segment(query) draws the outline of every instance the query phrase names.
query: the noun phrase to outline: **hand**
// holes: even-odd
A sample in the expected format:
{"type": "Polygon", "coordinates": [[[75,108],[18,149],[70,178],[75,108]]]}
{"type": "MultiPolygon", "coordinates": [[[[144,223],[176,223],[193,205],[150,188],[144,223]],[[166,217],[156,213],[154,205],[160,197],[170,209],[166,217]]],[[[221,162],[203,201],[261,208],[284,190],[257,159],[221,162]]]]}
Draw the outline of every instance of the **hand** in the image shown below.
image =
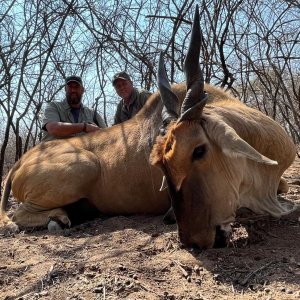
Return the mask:
{"type": "Polygon", "coordinates": [[[100,128],[96,125],[93,123],[86,123],[86,131],[84,132],[88,132],[86,133],[96,131],[102,129],[100,128]]]}

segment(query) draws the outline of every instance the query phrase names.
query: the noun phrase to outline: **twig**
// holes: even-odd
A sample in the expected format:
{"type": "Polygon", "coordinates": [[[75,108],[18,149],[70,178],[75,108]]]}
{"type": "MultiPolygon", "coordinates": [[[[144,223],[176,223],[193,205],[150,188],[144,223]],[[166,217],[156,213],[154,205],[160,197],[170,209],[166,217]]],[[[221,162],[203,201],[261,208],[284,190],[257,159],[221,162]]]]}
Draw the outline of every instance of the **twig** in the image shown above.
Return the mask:
{"type": "Polygon", "coordinates": [[[136,284],[142,288],[144,290],[148,292],[150,290],[147,288],[139,282],[137,283],[136,284]]]}
{"type": "Polygon", "coordinates": [[[267,234],[269,236],[274,238],[278,238],[278,236],[269,232],[262,228],[260,229],[267,234]]]}
{"type": "Polygon", "coordinates": [[[275,262],[271,262],[255,270],[248,274],[245,278],[241,283],[241,285],[244,285],[242,286],[246,285],[250,278],[260,271],[261,271],[266,268],[270,265],[274,263],[275,262]]]}
{"type": "Polygon", "coordinates": [[[157,278],[153,278],[154,281],[160,282],[164,282],[167,280],[165,279],[157,278]]]}
{"type": "Polygon", "coordinates": [[[186,271],[181,265],[180,263],[174,260],[174,262],[182,273],[185,278],[189,277],[188,276],[188,273],[186,271]]]}

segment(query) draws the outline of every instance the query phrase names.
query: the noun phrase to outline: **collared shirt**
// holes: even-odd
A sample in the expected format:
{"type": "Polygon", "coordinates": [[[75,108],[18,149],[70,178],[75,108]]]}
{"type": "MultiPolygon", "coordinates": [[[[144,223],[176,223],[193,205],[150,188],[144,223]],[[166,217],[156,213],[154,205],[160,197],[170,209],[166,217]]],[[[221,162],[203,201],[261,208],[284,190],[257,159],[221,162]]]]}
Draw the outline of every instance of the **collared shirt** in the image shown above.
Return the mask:
{"type": "MultiPolygon", "coordinates": [[[[44,116],[42,124],[42,141],[47,141],[60,138],[49,134],[46,128],[46,124],[50,122],[57,122],[76,123],[70,107],[66,99],[60,102],[53,101],[55,102],[49,102],[44,111],[44,116]]],[[[107,127],[106,126],[101,116],[96,112],[92,110],[85,106],[81,105],[78,116],[78,123],[89,122],[94,123],[101,128],[107,127]]],[[[70,136],[64,137],[65,138],[73,136],[77,136],[85,134],[85,132],[81,132],[70,136]]]]}
{"type": "Polygon", "coordinates": [[[130,98],[129,107],[125,104],[123,98],[118,104],[114,119],[114,124],[117,124],[125,121],[131,118],[135,115],[136,115],[139,110],[143,107],[147,100],[151,95],[151,93],[145,90],[142,90],[134,88],[134,90],[130,98]]]}

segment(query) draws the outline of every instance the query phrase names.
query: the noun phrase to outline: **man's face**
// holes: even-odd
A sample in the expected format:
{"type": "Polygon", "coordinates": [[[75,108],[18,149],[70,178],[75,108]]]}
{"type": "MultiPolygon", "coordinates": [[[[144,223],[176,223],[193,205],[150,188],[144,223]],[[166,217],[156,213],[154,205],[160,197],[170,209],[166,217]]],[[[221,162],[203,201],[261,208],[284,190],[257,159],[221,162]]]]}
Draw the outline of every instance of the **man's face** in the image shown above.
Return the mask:
{"type": "Polygon", "coordinates": [[[131,81],[122,79],[117,79],[114,85],[114,87],[117,93],[121,98],[125,100],[125,102],[128,102],[133,91],[133,84],[131,81]]]}
{"type": "Polygon", "coordinates": [[[79,83],[75,82],[70,82],[66,85],[65,90],[66,88],[66,97],[68,102],[70,106],[75,106],[81,103],[82,96],[84,92],[84,89],[79,83]]]}

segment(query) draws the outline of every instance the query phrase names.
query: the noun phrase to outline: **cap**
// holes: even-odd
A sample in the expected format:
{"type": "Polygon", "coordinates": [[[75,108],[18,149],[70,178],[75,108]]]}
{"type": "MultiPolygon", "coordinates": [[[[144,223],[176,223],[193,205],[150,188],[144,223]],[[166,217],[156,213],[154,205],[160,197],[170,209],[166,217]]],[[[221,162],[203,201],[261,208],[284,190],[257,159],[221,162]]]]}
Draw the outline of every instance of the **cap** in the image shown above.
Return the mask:
{"type": "Polygon", "coordinates": [[[114,75],[112,79],[112,83],[114,86],[117,79],[121,79],[125,80],[132,81],[129,75],[124,71],[123,71],[121,72],[120,72],[114,75]]]}
{"type": "Polygon", "coordinates": [[[76,82],[82,86],[83,86],[82,80],[81,77],[73,75],[74,76],[70,76],[66,78],[66,85],[71,82],[76,82]]]}

